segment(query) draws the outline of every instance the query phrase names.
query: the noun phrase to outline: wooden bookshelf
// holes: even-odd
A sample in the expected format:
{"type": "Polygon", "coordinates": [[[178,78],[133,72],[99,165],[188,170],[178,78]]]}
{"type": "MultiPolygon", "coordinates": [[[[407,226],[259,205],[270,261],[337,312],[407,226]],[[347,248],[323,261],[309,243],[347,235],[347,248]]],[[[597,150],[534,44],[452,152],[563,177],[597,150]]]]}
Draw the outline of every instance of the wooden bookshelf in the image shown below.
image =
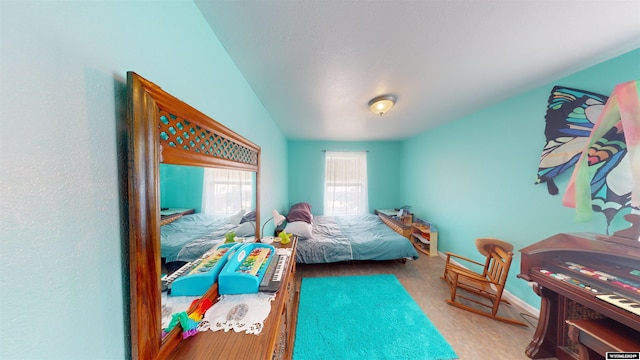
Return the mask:
{"type": "Polygon", "coordinates": [[[410,239],[412,240],[414,246],[419,251],[429,256],[437,256],[438,254],[437,246],[438,240],[438,231],[436,227],[429,222],[419,219],[415,219],[411,227],[410,239]]]}

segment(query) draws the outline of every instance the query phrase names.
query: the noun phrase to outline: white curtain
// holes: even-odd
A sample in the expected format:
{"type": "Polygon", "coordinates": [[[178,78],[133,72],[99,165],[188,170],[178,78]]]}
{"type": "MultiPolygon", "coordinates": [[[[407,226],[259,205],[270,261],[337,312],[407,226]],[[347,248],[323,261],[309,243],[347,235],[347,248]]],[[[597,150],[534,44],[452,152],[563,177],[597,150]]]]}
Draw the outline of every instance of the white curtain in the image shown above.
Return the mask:
{"type": "Polygon", "coordinates": [[[253,209],[253,173],[245,171],[232,170],[212,168],[205,168],[204,175],[203,193],[202,202],[202,212],[217,215],[232,215],[236,214],[241,210],[249,211],[253,209]]]}
{"type": "Polygon", "coordinates": [[[331,152],[327,151],[325,157],[325,177],[324,200],[324,215],[339,215],[364,214],[369,212],[368,205],[367,167],[366,152],[331,152]]]}

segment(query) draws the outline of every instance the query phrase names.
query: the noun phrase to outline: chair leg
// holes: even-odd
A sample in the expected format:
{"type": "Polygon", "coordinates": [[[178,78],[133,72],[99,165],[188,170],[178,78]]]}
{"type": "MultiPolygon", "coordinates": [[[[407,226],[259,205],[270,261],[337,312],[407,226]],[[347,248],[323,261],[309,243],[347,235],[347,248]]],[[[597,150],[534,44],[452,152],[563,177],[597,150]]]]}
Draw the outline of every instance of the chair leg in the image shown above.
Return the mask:
{"type": "Polygon", "coordinates": [[[493,301],[492,314],[494,316],[496,316],[498,312],[500,304],[502,301],[502,294],[501,292],[497,294],[496,293],[496,298],[501,300],[499,301],[493,301]]]}
{"type": "Polygon", "coordinates": [[[445,279],[449,285],[450,293],[450,301],[455,301],[457,293],[458,283],[458,276],[459,275],[455,274],[451,277],[447,277],[449,278],[445,279]]]}

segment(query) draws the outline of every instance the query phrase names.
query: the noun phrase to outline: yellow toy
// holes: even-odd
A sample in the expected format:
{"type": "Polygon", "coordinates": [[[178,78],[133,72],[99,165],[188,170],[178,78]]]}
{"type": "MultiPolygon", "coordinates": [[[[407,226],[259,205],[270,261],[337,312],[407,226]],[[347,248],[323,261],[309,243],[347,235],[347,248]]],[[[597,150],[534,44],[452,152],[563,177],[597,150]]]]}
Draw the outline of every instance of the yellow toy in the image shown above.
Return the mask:
{"type": "Polygon", "coordinates": [[[280,243],[282,244],[286,244],[290,243],[291,239],[292,238],[290,238],[292,234],[291,234],[283,231],[279,233],[280,243]]]}

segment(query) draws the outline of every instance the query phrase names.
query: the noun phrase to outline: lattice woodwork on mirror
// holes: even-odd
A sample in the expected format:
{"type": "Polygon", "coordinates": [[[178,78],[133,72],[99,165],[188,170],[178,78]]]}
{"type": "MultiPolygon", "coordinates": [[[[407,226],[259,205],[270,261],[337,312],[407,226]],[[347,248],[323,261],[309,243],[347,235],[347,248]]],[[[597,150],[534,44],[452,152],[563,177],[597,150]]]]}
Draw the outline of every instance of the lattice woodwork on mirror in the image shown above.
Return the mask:
{"type": "Polygon", "coordinates": [[[258,151],[245,146],[223,135],[202,127],[194,122],[180,117],[162,110],[159,110],[159,128],[160,140],[163,156],[168,151],[176,151],[187,152],[191,154],[195,153],[200,155],[217,159],[232,161],[248,165],[249,167],[258,165],[258,151]]]}

